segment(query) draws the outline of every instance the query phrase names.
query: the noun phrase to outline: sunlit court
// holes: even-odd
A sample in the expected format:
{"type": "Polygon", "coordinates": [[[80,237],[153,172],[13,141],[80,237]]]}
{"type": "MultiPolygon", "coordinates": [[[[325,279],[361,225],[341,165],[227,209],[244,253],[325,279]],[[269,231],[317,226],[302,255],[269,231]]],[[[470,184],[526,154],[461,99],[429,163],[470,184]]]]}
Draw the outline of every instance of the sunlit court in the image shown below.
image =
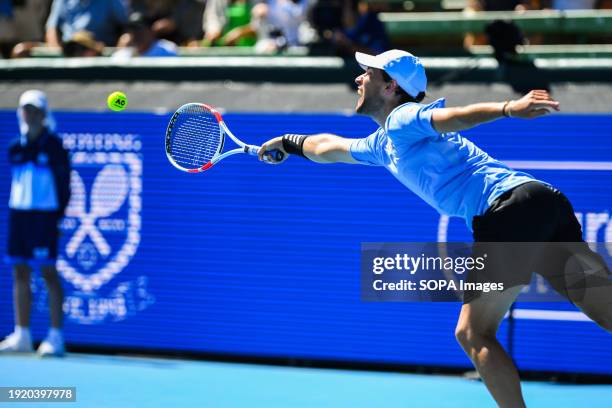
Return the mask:
{"type": "MultiPolygon", "coordinates": [[[[77,353],[60,360],[38,360],[32,357],[14,356],[4,358],[3,366],[15,373],[11,380],[23,386],[64,386],[68,384],[77,389],[77,403],[65,403],[69,406],[89,407],[112,406],[147,406],[151,407],[182,406],[264,407],[275,406],[315,407],[322,406],[347,407],[398,406],[441,407],[474,406],[492,406],[490,399],[482,384],[453,376],[327,369],[211,362],[135,357],[97,355],[77,353]]],[[[561,384],[549,382],[525,382],[524,389],[526,398],[535,406],[575,407],[582,406],[605,407],[612,396],[611,388],[605,385],[561,384]]],[[[21,403],[20,406],[37,406],[32,403],[21,403]]]]}
{"type": "Polygon", "coordinates": [[[608,1],[434,1],[220,0],[108,1],[27,0],[0,2],[0,267],[0,405],[94,407],[612,407],[612,76],[612,4],[608,1]]]}

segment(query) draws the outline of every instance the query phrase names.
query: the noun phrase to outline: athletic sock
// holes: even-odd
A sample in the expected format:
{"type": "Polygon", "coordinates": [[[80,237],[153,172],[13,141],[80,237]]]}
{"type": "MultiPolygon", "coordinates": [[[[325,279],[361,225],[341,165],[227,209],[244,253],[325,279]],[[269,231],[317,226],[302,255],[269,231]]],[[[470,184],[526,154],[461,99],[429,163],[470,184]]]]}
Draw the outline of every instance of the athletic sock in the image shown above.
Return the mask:
{"type": "Polygon", "coordinates": [[[23,326],[15,325],[14,333],[19,337],[25,336],[29,338],[30,336],[31,338],[30,328],[26,326],[23,326]]]}
{"type": "Polygon", "coordinates": [[[48,338],[62,340],[63,338],[62,330],[57,328],[51,327],[49,330],[48,334],[48,338]]]}

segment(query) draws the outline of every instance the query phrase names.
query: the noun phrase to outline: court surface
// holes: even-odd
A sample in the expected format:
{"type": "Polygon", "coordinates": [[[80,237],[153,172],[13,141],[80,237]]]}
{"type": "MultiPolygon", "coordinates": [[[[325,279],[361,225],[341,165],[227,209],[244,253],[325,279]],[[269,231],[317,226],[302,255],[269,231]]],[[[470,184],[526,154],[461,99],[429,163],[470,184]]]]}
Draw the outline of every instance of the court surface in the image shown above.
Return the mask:
{"type": "MultiPolygon", "coordinates": [[[[453,376],[425,375],[289,367],[194,361],[170,359],[79,354],[70,354],[62,359],[42,359],[27,355],[12,355],[0,356],[0,386],[75,386],[77,390],[77,403],[37,403],[0,404],[4,406],[135,407],[386,407],[495,407],[482,383],[453,376]]],[[[574,385],[524,381],[524,392],[529,407],[585,407],[592,408],[612,406],[612,385],[574,385]]]]}

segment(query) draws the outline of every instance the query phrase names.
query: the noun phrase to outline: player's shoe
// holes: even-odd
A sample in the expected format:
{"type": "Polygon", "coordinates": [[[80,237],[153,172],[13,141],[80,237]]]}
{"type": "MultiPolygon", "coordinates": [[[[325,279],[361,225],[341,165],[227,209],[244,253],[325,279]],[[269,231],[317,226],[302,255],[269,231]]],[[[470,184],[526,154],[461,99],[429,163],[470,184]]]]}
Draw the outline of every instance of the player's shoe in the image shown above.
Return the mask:
{"type": "Polygon", "coordinates": [[[37,350],[37,354],[42,357],[60,357],[64,355],[65,351],[63,336],[59,335],[48,335],[43,341],[40,345],[37,350]]]}
{"type": "Polygon", "coordinates": [[[15,333],[12,333],[4,339],[0,344],[0,352],[22,352],[26,353],[29,352],[33,352],[33,348],[32,344],[31,335],[28,333],[23,333],[19,334],[15,333]]]}

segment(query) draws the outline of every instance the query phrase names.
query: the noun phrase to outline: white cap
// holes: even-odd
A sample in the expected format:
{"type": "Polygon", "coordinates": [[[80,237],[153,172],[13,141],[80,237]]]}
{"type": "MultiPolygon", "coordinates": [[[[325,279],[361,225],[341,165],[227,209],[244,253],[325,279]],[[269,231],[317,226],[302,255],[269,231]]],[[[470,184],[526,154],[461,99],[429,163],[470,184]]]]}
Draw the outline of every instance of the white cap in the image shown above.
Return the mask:
{"type": "Polygon", "coordinates": [[[22,144],[26,144],[26,137],[29,127],[24,118],[24,108],[27,104],[33,106],[39,109],[45,113],[44,124],[50,132],[55,132],[56,128],[56,124],[54,116],[50,109],[49,109],[47,97],[45,93],[39,90],[28,90],[21,95],[19,101],[19,107],[17,110],[17,115],[19,124],[20,132],[22,136],[22,144]]]}
{"type": "Polygon", "coordinates": [[[358,52],[356,52],[355,57],[357,61],[364,70],[370,67],[384,70],[390,77],[396,81],[401,88],[407,92],[410,96],[415,97],[421,92],[425,92],[427,85],[427,79],[423,65],[417,57],[405,51],[393,49],[374,56],[358,52]]]}
{"type": "Polygon", "coordinates": [[[29,90],[24,92],[21,96],[19,100],[19,107],[22,108],[27,105],[31,105],[47,113],[48,108],[48,104],[47,97],[45,93],[39,90],[29,90]]]}

